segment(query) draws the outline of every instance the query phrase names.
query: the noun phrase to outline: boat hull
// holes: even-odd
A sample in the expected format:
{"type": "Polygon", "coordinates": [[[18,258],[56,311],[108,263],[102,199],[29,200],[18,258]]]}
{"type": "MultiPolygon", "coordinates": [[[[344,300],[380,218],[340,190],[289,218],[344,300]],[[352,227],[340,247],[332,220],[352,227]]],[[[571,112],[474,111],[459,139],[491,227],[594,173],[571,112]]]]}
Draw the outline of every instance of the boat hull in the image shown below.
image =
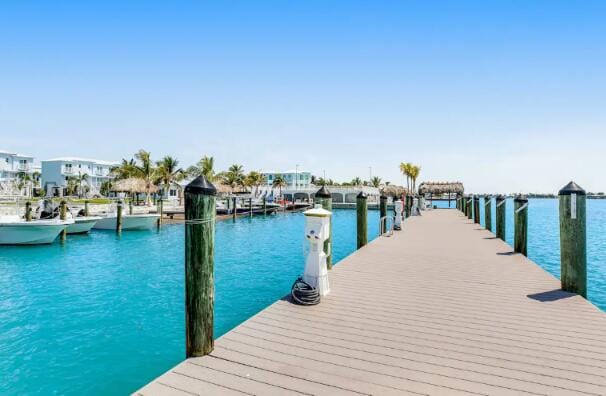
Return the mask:
{"type": "MultiPolygon", "coordinates": [[[[122,231],[143,230],[147,230],[153,228],[156,224],[160,216],[156,214],[148,214],[144,215],[124,215],[122,218],[122,231]]],[[[113,216],[104,217],[97,221],[93,228],[95,229],[108,230],[116,230],[117,218],[114,214],[113,216]]]]}
{"type": "Polygon", "coordinates": [[[88,233],[93,227],[102,217],[95,217],[89,216],[91,217],[78,217],[74,219],[75,223],[67,227],[67,234],[79,234],[88,233]]]}
{"type": "Polygon", "coordinates": [[[59,235],[69,224],[64,222],[50,221],[21,222],[17,223],[0,223],[0,245],[26,245],[49,244],[54,242],[59,235]]]}

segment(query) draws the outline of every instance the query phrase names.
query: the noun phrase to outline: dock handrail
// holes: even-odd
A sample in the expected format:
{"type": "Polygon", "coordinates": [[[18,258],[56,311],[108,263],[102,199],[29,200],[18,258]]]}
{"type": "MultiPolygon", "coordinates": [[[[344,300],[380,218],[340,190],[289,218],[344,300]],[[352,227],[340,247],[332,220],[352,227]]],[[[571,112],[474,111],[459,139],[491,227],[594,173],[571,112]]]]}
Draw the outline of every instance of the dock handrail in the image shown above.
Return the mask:
{"type": "Polygon", "coordinates": [[[394,229],[395,217],[393,216],[384,216],[380,218],[379,223],[379,236],[384,236],[388,237],[392,235],[393,235],[394,229]],[[388,223],[388,218],[392,220],[389,228],[387,227],[388,223]]]}

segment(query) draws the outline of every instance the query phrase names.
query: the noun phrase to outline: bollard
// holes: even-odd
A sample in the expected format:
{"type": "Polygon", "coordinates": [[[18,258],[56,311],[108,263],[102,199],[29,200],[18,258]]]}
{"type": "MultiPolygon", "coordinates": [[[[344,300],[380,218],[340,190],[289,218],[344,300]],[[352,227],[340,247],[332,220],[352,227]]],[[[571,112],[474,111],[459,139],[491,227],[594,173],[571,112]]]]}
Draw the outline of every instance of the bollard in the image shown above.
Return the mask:
{"type": "Polygon", "coordinates": [[[485,227],[488,230],[492,232],[492,215],[491,204],[492,198],[489,194],[484,196],[485,227]]]}
{"type": "Polygon", "coordinates": [[[213,333],[214,315],[214,248],[216,208],[215,204],[216,196],[216,188],[203,176],[199,176],[186,186],[184,194],[185,200],[185,274],[186,358],[203,356],[209,354],[214,349],[213,333]]]}
{"type": "Polygon", "coordinates": [[[527,256],[527,245],[528,223],[528,200],[526,196],[520,195],[514,199],[514,250],[516,253],[520,253],[527,256]]]}
{"type": "Polygon", "coordinates": [[[506,198],[502,195],[498,195],[495,200],[496,206],[496,237],[504,241],[506,240],[506,198]]]}
{"type": "Polygon", "coordinates": [[[89,201],[87,200],[85,200],[84,207],[84,216],[88,216],[90,215],[89,208],[89,201]]]}
{"type": "Polygon", "coordinates": [[[25,220],[28,222],[32,221],[32,213],[31,202],[29,201],[28,200],[25,204],[25,220]]]}
{"type": "Polygon", "coordinates": [[[123,206],[123,202],[121,199],[117,204],[116,229],[116,233],[120,234],[122,230],[122,224],[123,206]]]}
{"type": "MultiPolygon", "coordinates": [[[[322,205],[322,208],[332,213],[332,195],[324,185],[315,193],[315,203],[322,205]]],[[[332,269],[332,244],[332,215],[331,213],[329,220],[329,230],[328,239],[324,243],[324,252],[326,255],[326,259],[327,269],[332,269]]]]}
{"type": "Polygon", "coordinates": [[[233,200],[232,204],[232,217],[234,222],[236,221],[237,211],[236,197],[233,197],[232,200],[233,200]]]}
{"type": "Polygon", "coordinates": [[[473,196],[471,195],[472,196],[468,196],[466,203],[467,209],[467,218],[471,220],[472,218],[473,220],[473,206],[472,208],[473,202],[473,196]]]}
{"type": "Polygon", "coordinates": [[[480,224],[480,206],[479,197],[478,195],[474,195],[473,199],[474,211],[474,223],[479,224],[480,224]]]}
{"type": "Polygon", "coordinates": [[[359,249],[367,244],[367,196],[362,190],[357,196],[356,200],[357,218],[357,249],[359,249]]]}
{"type": "Polygon", "coordinates": [[[159,217],[157,221],[157,227],[159,230],[161,226],[163,221],[163,201],[161,197],[157,202],[158,206],[158,210],[159,217]]]}
{"type": "Polygon", "coordinates": [[[586,192],[574,182],[571,182],[559,191],[560,238],[561,258],[561,284],[563,290],[579,294],[585,298],[587,297],[587,275],[586,244],[586,192]]]}
{"type": "MultiPolygon", "coordinates": [[[[67,204],[65,200],[60,201],[60,220],[66,220],[67,216],[67,204]]],[[[67,227],[65,227],[62,231],[60,235],[60,239],[62,243],[66,241],[67,233],[67,227]]]]}
{"type": "Polygon", "coordinates": [[[386,231],[387,225],[387,196],[385,196],[382,192],[379,199],[380,222],[380,230],[386,231]]]}
{"type": "Polygon", "coordinates": [[[132,215],[133,213],[133,204],[132,199],[133,198],[129,199],[129,215],[132,215]]]}

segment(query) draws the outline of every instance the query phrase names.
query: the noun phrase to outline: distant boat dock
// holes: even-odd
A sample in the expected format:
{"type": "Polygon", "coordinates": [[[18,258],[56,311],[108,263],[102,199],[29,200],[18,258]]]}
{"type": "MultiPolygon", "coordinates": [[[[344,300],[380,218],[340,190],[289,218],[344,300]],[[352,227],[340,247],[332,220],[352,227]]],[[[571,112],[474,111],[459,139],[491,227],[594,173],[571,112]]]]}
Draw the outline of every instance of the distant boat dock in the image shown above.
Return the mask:
{"type": "Polygon", "coordinates": [[[330,271],[331,292],[318,306],[304,307],[280,300],[216,340],[214,349],[210,355],[186,360],[135,393],[139,395],[249,395],[253,394],[358,395],[606,395],[606,314],[579,295],[561,291],[560,281],[521,254],[513,254],[511,247],[456,210],[431,210],[408,219],[402,230],[389,237],[380,237],[343,260],[330,271]]]}

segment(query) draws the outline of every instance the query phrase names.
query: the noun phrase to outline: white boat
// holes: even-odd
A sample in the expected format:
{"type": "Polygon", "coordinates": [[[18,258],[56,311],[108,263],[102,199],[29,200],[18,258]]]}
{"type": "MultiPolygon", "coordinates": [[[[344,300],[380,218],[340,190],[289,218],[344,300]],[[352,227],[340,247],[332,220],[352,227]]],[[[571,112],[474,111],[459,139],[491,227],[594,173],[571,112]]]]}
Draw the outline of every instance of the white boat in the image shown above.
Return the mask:
{"type": "MultiPolygon", "coordinates": [[[[122,216],[122,231],[139,230],[145,230],[153,228],[156,224],[161,215],[157,214],[135,214],[131,215],[127,214],[122,216]]],[[[115,230],[117,225],[117,214],[111,214],[100,218],[95,224],[93,228],[95,229],[110,230],[115,230]]]]}
{"type": "Polygon", "coordinates": [[[79,234],[88,233],[98,221],[103,218],[96,216],[82,216],[80,217],[73,218],[74,224],[69,225],[67,228],[67,234],[79,234]]]}
{"type": "Polygon", "coordinates": [[[74,220],[38,220],[26,221],[17,216],[0,216],[0,245],[25,245],[48,244],[54,242],[61,232],[70,225],[74,224],[74,220]]]}

